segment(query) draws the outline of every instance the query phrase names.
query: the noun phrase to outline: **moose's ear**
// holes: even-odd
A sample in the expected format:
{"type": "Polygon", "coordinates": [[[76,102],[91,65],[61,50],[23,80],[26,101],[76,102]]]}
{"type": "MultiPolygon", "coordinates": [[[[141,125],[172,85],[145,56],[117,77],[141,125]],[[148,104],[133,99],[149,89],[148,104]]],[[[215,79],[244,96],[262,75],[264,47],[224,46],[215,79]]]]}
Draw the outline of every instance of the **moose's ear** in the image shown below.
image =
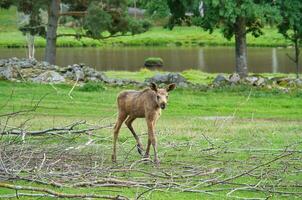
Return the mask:
{"type": "Polygon", "coordinates": [[[150,83],[150,88],[156,92],[157,92],[157,85],[153,82],[150,83]]]}
{"type": "Polygon", "coordinates": [[[176,84],[174,83],[170,84],[169,84],[166,89],[167,92],[174,90],[176,88],[176,84]]]}

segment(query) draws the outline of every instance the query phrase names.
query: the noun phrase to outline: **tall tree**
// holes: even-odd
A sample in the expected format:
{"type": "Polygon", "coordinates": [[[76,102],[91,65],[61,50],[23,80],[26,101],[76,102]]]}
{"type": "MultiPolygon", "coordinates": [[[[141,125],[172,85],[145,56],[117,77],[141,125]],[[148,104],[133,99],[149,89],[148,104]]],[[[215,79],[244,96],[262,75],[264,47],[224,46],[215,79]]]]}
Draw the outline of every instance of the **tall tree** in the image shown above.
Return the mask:
{"type": "Polygon", "coordinates": [[[103,39],[111,37],[116,37],[130,33],[133,34],[137,34],[146,31],[150,26],[149,22],[142,20],[136,20],[129,17],[127,11],[127,0],[10,0],[12,1],[4,0],[0,0],[0,7],[4,8],[8,8],[12,5],[16,6],[18,10],[30,15],[30,23],[20,29],[20,30],[29,32],[33,35],[38,35],[46,37],[46,43],[45,60],[54,65],[56,58],[56,42],[58,37],[65,36],[73,36],[78,39],[82,37],[88,37],[98,39],[103,39]],[[82,18],[81,22],[81,33],[67,34],[57,34],[58,21],[60,16],[63,15],[73,16],[76,19],[82,18]],[[47,28],[43,23],[39,13],[42,9],[48,11],[48,19],[47,28]],[[60,3],[63,3],[69,7],[70,11],[63,13],[60,10],[60,3]]]}
{"type": "Polygon", "coordinates": [[[45,30],[45,28],[41,22],[42,21],[41,14],[41,9],[45,9],[46,8],[45,4],[48,2],[45,0],[36,1],[26,0],[0,0],[0,7],[3,8],[8,9],[11,5],[15,5],[17,7],[18,15],[18,27],[19,29],[26,37],[28,45],[28,57],[30,58],[34,58],[34,36],[37,35],[44,36],[46,35],[45,30]]]}
{"type": "Polygon", "coordinates": [[[51,0],[48,9],[48,22],[47,27],[46,42],[45,57],[45,61],[51,63],[51,64],[55,64],[56,56],[56,48],[57,34],[57,30],[59,15],[60,4],[60,0],[51,0]]]}
{"type": "MultiPolygon", "coordinates": [[[[118,37],[126,34],[129,32],[132,34],[138,34],[144,32],[149,29],[150,25],[147,21],[141,20],[133,19],[128,16],[127,9],[127,0],[62,0],[62,4],[63,3],[70,7],[70,11],[65,13],[61,13],[53,10],[53,23],[48,25],[48,29],[50,28],[49,25],[54,28],[58,28],[53,24],[58,21],[58,16],[65,15],[72,16],[77,19],[82,17],[82,33],[68,34],[56,34],[54,30],[47,35],[47,40],[53,39],[58,37],[65,36],[74,36],[75,38],[88,37],[96,39],[103,39],[111,37],[118,37]]],[[[53,63],[55,59],[55,51],[52,47],[49,57],[53,60],[45,60],[53,63]]],[[[50,10],[58,9],[57,5],[59,0],[52,0],[52,3],[50,7],[50,10]]],[[[54,44],[51,41],[50,44],[54,44]]]]}
{"type": "Polygon", "coordinates": [[[289,0],[291,1],[283,0],[278,0],[278,4],[280,7],[281,14],[282,20],[280,24],[278,26],[279,32],[284,35],[284,37],[288,39],[294,44],[295,54],[294,58],[289,55],[287,56],[295,63],[296,67],[296,77],[299,78],[300,69],[299,64],[300,46],[302,42],[302,1],[300,0],[289,0]]]}
{"type": "Polygon", "coordinates": [[[156,19],[167,17],[170,13],[170,12],[169,8],[167,4],[167,0],[151,0],[153,1],[148,1],[146,4],[147,12],[150,16],[151,18],[156,19]]]}
{"type": "Polygon", "coordinates": [[[277,20],[279,11],[273,0],[200,0],[167,0],[172,14],[169,27],[173,27],[175,24],[179,24],[186,19],[186,14],[188,10],[194,14],[193,21],[195,24],[200,26],[212,33],[214,29],[218,28],[222,30],[224,37],[230,39],[235,35],[235,48],[236,62],[235,71],[242,77],[248,76],[247,53],[246,35],[249,33],[256,37],[257,37],[264,33],[261,30],[266,23],[277,20]]]}

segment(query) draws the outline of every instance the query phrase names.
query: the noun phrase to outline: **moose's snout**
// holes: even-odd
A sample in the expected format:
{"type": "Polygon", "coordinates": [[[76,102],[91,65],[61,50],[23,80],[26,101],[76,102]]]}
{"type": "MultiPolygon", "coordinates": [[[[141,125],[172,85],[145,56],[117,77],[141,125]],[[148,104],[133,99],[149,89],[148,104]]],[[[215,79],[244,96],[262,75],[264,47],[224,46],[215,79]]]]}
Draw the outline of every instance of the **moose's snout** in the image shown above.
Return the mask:
{"type": "Polygon", "coordinates": [[[160,105],[161,109],[165,109],[166,108],[166,104],[164,103],[163,103],[160,105]]]}

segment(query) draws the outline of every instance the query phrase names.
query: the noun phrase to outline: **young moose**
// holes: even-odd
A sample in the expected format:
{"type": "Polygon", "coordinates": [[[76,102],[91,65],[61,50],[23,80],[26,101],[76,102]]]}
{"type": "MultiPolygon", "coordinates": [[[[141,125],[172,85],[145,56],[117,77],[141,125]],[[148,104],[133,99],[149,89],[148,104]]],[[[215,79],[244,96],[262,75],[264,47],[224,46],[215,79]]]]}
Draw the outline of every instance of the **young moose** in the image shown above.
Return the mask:
{"type": "Polygon", "coordinates": [[[116,163],[116,145],[119,131],[122,124],[126,119],[125,123],[135,138],[137,143],[137,147],[139,154],[143,155],[143,147],[141,142],[139,138],[135,132],[132,126],[132,122],[137,118],[145,118],[147,123],[148,131],[148,142],[146,150],[144,157],[149,158],[150,145],[152,144],[154,151],[154,162],[159,165],[159,161],[157,153],[157,143],[155,133],[155,124],[161,113],[161,109],[165,109],[168,99],[168,92],[174,90],[176,86],[175,84],[171,84],[166,87],[168,88],[157,88],[157,85],[155,83],[151,83],[150,88],[147,88],[141,91],[135,91],[131,90],[122,92],[118,95],[117,99],[118,109],[118,116],[117,121],[114,128],[114,135],[113,148],[112,161],[116,163]]]}

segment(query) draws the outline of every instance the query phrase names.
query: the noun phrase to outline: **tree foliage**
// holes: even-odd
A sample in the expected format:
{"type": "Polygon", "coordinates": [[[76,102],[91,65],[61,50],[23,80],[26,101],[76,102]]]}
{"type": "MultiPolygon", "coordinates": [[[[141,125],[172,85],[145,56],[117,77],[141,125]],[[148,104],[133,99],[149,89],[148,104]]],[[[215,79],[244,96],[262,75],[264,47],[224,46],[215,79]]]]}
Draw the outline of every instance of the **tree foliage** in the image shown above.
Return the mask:
{"type": "Polygon", "coordinates": [[[167,0],[155,0],[151,1],[148,1],[148,3],[146,5],[147,12],[151,18],[155,19],[164,18],[162,17],[167,17],[170,13],[169,6],[168,8],[167,0]]]}
{"type": "Polygon", "coordinates": [[[0,6],[3,8],[8,8],[13,5],[17,7],[18,11],[23,13],[29,15],[29,22],[19,28],[24,33],[34,35],[46,36],[46,43],[45,60],[51,64],[55,64],[56,56],[56,45],[57,37],[66,35],[73,36],[78,39],[81,37],[89,37],[97,39],[101,39],[123,35],[129,32],[136,34],[144,32],[151,26],[149,22],[142,20],[135,20],[135,21],[128,16],[127,4],[127,0],[14,0],[10,1],[4,0],[0,0],[0,6]],[[81,21],[79,30],[81,30],[81,33],[69,34],[65,34],[57,35],[57,27],[59,18],[62,14],[71,16],[76,20],[81,21]],[[47,27],[43,23],[40,13],[42,9],[48,13],[48,20],[47,27]],[[60,3],[62,3],[69,8],[69,11],[64,13],[60,13],[60,3]]]}
{"type": "MultiPolygon", "coordinates": [[[[124,0],[61,0],[61,2],[68,6],[70,11],[88,12],[83,16],[76,15],[72,16],[75,20],[81,19],[82,23],[81,24],[85,34],[81,36],[103,39],[103,32],[109,32],[110,34],[108,37],[118,34],[125,34],[129,32],[136,34],[146,31],[152,25],[145,20],[135,20],[128,16],[127,9],[127,5],[128,1],[124,0]]],[[[45,0],[0,0],[0,6],[3,8],[8,8],[13,5],[17,7],[18,11],[29,15],[29,22],[19,29],[24,33],[30,32],[33,35],[39,35],[45,37],[46,31],[46,24],[43,24],[40,12],[43,10],[47,11],[49,8],[49,1],[45,0]]]]}
{"type": "Polygon", "coordinates": [[[47,9],[48,5],[48,1],[46,0],[0,0],[0,7],[6,9],[13,5],[17,7],[17,11],[29,16],[29,18],[28,22],[19,26],[19,30],[24,34],[29,33],[32,35],[35,35],[46,36],[46,31],[45,24],[42,23],[41,10],[46,9],[47,9]]]}
{"type": "Polygon", "coordinates": [[[127,4],[129,7],[133,7],[136,6],[137,8],[146,9],[148,3],[152,1],[148,0],[127,0],[127,4]]]}
{"type": "Polygon", "coordinates": [[[281,14],[282,20],[280,24],[278,26],[279,32],[292,41],[294,41],[298,39],[301,40],[302,38],[302,1],[300,0],[293,0],[287,1],[283,0],[279,0],[278,3],[280,7],[281,14]]]}
{"type": "Polygon", "coordinates": [[[300,0],[288,0],[290,1],[282,0],[278,0],[277,2],[280,8],[280,9],[282,20],[278,27],[279,32],[286,38],[292,41],[295,47],[295,56],[293,59],[290,55],[289,57],[296,65],[296,69],[297,79],[299,76],[299,63],[300,47],[302,39],[302,1],[300,0]]]}
{"type": "Polygon", "coordinates": [[[19,27],[19,30],[24,34],[29,33],[32,35],[37,35],[45,37],[46,35],[46,29],[45,24],[42,23],[41,9],[46,9],[47,7],[47,1],[37,1],[23,0],[21,1],[17,1],[17,4],[18,12],[21,12],[29,16],[29,20],[28,23],[23,25],[19,27]]]}
{"type": "Polygon", "coordinates": [[[212,33],[214,29],[220,29],[222,32],[225,38],[230,39],[235,36],[236,69],[236,71],[241,77],[246,76],[248,72],[247,65],[246,34],[249,33],[256,37],[257,37],[264,33],[261,30],[266,23],[276,22],[276,21],[280,20],[278,8],[274,0],[167,0],[171,15],[168,26],[172,29],[174,25],[178,25],[191,19],[193,24],[197,25],[212,33]]]}
{"type": "MultiPolygon", "coordinates": [[[[229,39],[234,35],[235,31],[234,25],[239,16],[245,18],[247,28],[246,33],[250,32],[256,37],[260,36],[263,32],[261,30],[266,23],[271,22],[275,22],[281,19],[277,16],[279,16],[279,11],[273,0],[202,0],[203,5],[202,8],[199,8],[201,0],[170,0],[171,4],[169,4],[170,8],[176,5],[175,1],[179,2],[177,6],[178,8],[182,4],[183,9],[190,10],[194,15],[192,18],[194,24],[198,25],[211,32],[216,28],[220,28],[222,31],[224,36],[229,39]],[[200,9],[202,9],[204,15],[200,17],[200,9]]],[[[184,13],[183,11],[178,11],[178,9],[171,9],[172,14],[175,18],[179,18],[183,17],[184,13]]]]}

